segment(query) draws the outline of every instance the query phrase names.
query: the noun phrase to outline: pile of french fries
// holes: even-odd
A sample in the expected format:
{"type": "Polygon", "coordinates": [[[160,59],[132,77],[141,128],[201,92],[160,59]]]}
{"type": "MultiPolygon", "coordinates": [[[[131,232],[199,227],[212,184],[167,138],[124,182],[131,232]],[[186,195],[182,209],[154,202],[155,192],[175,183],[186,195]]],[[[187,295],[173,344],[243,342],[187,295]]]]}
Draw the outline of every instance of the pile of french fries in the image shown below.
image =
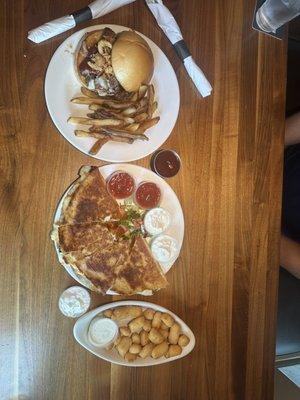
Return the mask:
{"type": "Polygon", "coordinates": [[[70,117],[67,122],[77,125],[85,125],[89,127],[88,130],[82,130],[76,129],[74,133],[78,137],[91,137],[97,139],[88,153],[94,155],[98,153],[103,145],[109,141],[125,142],[130,144],[137,140],[149,140],[145,133],[145,131],[158,123],[160,116],[152,117],[157,108],[157,103],[155,100],[154,85],[142,85],[138,92],[134,93],[129,99],[122,101],[117,100],[106,97],[100,97],[94,92],[84,87],[80,88],[83,96],[74,98],[70,102],[77,104],[88,105],[91,112],[87,114],[87,117],[70,117]]]}

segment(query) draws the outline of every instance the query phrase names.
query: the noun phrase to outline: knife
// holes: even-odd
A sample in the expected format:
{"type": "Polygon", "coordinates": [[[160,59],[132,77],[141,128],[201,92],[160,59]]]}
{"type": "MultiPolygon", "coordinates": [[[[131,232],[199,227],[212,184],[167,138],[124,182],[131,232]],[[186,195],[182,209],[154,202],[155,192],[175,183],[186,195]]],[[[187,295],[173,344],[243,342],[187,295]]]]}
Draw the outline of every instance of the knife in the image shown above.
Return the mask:
{"type": "Polygon", "coordinates": [[[212,88],[209,82],[202,71],[195,62],[184,40],[180,29],[176,21],[168,8],[164,5],[162,0],[145,0],[145,1],[160,27],[171,42],[178,56],[183,63],[190,77],[203,98],[211,94],[212,88]]]}
{"type": "Polygon", "coordinates": [[[36,43],[40,43],[55,36],[68,30],[73,28],[82,22],[97,18],[98,18],[111,12],[118,8],[128,4],[136,0],[96,0],[87,6],[70,14],[65,16],[46,23],[28,32],[28,39],[36,43]]]}

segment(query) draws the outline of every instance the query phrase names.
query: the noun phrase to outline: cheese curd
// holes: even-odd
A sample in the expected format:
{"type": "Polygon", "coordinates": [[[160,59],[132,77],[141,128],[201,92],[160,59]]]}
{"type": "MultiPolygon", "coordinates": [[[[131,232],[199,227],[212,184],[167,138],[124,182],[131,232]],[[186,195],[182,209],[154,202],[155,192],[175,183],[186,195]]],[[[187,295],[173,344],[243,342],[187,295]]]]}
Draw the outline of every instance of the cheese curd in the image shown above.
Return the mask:
{"type": "Polygon", "coordinates": [[[167,211],[162,208],[155,208],[150,210],[146,213],[146,214],[144,218],[144,225],[145,229],[149,234],[153,236],[158,235],[166,231],[168,228],[170,224],[170,215],[167,211]]]}
{"type": "Polygon", "coordinates": [[[151,244],[151,249],[153,256],[157,261],[162,262],[169,262],[175,259],[178,254],[179,248],[178,243],[175,239],[170,236],[166,235],[160,235],[153,239],[153,240],[151,244]]]}

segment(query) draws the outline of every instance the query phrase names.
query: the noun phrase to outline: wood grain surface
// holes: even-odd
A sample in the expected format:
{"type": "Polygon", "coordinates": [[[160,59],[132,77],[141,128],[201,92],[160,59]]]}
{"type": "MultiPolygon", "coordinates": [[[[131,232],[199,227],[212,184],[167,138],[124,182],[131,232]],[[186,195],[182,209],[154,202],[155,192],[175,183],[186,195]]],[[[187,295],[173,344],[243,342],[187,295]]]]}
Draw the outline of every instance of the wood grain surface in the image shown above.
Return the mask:
{"type": "MultiPolygon", "coordinates": [[[[3,0],[1,4],[0,25],[1,40],[0,53],[0,132],[1,158],[0,171],[1,233],[0,312],[1,318],[0,399],[67,400],[140,400],[165,399],[179,400],[194,399],[209,400],[242,399],[265,400],[272,399],[276,309],[278,277],[285,87],[286,43],[251,30],[254,0],[169,0],[165,1],[178,21],[193,55],[213,85],[213,94],[205,99],[200,98],[168,41],[157,26],[143,1],[137,1],[98,20],[85,24],[115,23],[139,30],[159,45],[171,61],[179,81],[181,97],[179,118],[172,134],[163,147],[175,149],[182,157],[182,169],[179,175],[168,181],[179,197],[185,214],[186,226],[184,245],[179,260],[167,276],[170,283],[169,288],[154,295],[150,300],[170,309],[184,319],[196,335],[196,347],[189,356],[179,361],[155,367],[135,369],[115,366],[100,360],[76,344],[72,335],[73,321],[62,316],[57,307],[58,297],[64,289],[74,283],[57,261],[49,236],[55,207],[65,188],[74,180],[82,164],[102,164],[82,154],[65,141],[55,128],[47,112],[43,90],[45,71],[54,51],[72,30],[37,46],[27,40],[27,31],[45,22],[85,6],[86,0],[45,1],[3,0]]],[[[93,306],[120,299],[93,295],[93,306]]],[[[148,158],[136,163],[148,167],[148,158]]]]}

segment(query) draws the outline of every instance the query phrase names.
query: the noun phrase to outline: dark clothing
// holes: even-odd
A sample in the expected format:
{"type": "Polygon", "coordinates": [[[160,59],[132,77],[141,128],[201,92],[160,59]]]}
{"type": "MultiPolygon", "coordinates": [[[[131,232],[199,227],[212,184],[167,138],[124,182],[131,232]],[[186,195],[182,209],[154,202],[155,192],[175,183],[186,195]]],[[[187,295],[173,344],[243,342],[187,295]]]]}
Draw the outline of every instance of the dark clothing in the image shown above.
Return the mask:
{"type": "MultiPolygon", "coordinates": [[[[289,272],[281,268],[280,273],[278,299],[277,334],[276,349],[276,355],[286,355],[292,353],[300,352],[300,320],[299,316],[300,302],[300,280],[291,275],[289,272]]],[[[285,151],[283,186],[282,221],[282,233],[296,242],[300,243],[300,144],[288,147],[285,151]]]]}
{"type": "Polygon", "coordinates": [[[282,217],[282,230],[283,234],[291,239],[300,243],[300,144],[289,146],[285,151],[284,167],[283,188],[282,217]]]}
{"type": "Polygon", "coordinates": [[[300,302],[300,280],[296,278],[283,268],[280,268],[280,273],[278,297],[277,331],[276,350],[276,355],[284,355],[299,352],[300,350],[300,320],[299,316],[300,302]]]}

